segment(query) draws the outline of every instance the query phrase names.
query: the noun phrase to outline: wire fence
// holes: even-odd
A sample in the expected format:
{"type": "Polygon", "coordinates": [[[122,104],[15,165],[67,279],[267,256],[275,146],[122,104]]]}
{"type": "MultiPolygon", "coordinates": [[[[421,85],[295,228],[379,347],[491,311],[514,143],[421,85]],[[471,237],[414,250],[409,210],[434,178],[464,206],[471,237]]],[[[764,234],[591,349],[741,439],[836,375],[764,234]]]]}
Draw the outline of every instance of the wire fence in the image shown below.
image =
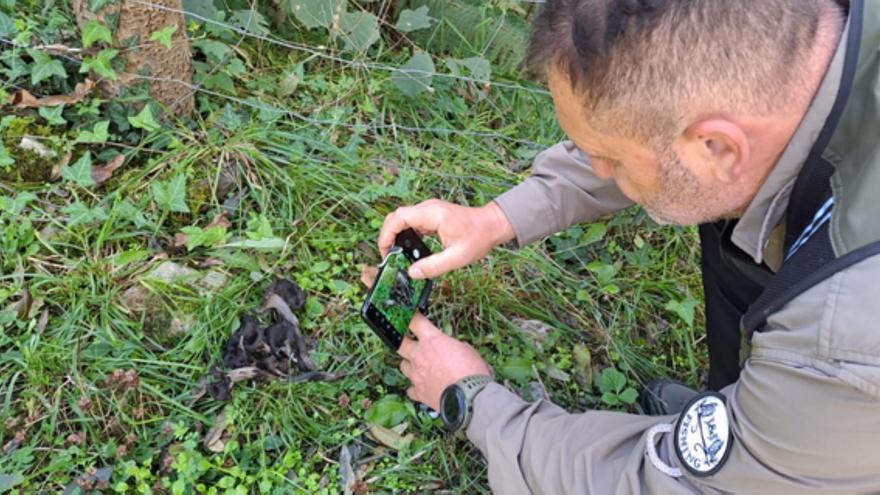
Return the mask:
{"type": "MultiPolygon", "coordinates": [[[[456,136],[498,140],[540,150],[547,144],[499,132],[445,127],[426,127],[377,121],[371,122],[354,122],[337,119],[324,119],[312,117],[283,106],[267,103],[259,99],[243,98],[204,87],[206,81],[228,62],[228,57],[237,50],[246,39],[253,39],[282,48],[307,54],[345,68],[361,71],[377,71],[443,78],[470,83],[480,87],[490,84],[493,89],[523,93],[543,97],[550,94],[543,88],[526,86],[512,82],[480,79],[457,74],[403,68],[370,61],[363,58],[346,58],[324,45],[313,46],[282,39],[275,36],[257,33],[252,30],[250,24],[256,17],[249,15],[247,24],[243,27],[209,18],[196,13],[142,0],[127,0],[132,3],[161,11],[184,15],[204,23],[228,30],[238,35],[232,50],[202,73],[198,81],[190,82],[177,78],[161,77],[139,74],[124,74],[128,78],[169,83],[179,85],[185,92],[169,106],[172,109],[188,98],[198,94],[206,95],[235,104],[289,118],[318,127],[346,128],[353,131],[377,134],[381,131],[417,133],[427,133],[443,137],[456,136]]],[[[76,65],[83,64],[82,58],[58,50],[48,46],[24,46],[6,38],[0,37],[0,43],[23,49],[38,49],[47,51],[76,65]]],[[[252,0],[249,7],[252,15],[256,10],[256,0],[252,0]]],[[[8,82],[7,86],[21,90],[26,88],[8,82]]]]}

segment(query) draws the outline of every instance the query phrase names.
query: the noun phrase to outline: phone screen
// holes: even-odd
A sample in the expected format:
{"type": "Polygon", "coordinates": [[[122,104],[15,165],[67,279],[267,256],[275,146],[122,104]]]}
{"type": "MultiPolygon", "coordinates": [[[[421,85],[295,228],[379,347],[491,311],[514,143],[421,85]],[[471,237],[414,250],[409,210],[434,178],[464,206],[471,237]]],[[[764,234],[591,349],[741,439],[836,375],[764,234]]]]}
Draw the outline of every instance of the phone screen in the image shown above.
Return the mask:
{"type": "Polygon", "coordinates": [[[394,247],[389,251],[380,268],[375,281],[361,309],[361,317],[379,337],[392,349],[397,350],[409,330],[409,325],[417,311],[427,313],[428,301],[433,284],[432,280],[414,280],[408,276],[408,269],[414,262],[431,254],[429,249],[414,230],[408,229],[397,234],[394,247]]]}
{"type": "Polygon", "coordinates": [[[409,325],[419,307],[427,284],[427,280],[414,280],[409,277],[408,270],[412,263],[406,256],[401,248],[393,248],[389,253],[375,283],[369,302],[391,325],[400,335],[406,335],[409,325]]]}

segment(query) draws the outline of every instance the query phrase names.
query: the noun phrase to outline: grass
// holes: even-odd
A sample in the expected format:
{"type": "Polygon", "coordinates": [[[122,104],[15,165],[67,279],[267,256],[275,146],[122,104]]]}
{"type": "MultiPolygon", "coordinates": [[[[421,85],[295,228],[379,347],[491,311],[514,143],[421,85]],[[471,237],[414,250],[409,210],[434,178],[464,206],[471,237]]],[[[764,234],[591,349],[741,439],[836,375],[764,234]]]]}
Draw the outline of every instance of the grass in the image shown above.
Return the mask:
{"type": "MultiPolygon", "coordinates": [[[[4,181],[0,190],[0,384],[1,481],[20,493],[57,492],[98,468],[113,467],[108,486],[119,491],[206,492],[338,493],[342,447],[358,450],[353,468],[372,493],[420,492],[478,493],[487,491],[484,462],[469,443],[444,435],[438,422],[405,401],[406,379],[396,370],[397,360],[357,317],[365,291],[358,283],[361,265],[378,263],[375,241],[383,216],[398,206],[436,197],[474,206],[484,203],[529,175],[523,168],[539,149],[562,138],[545,94],[498,87],[484,93],[460,80],[434,78],[434,92],[410,100],[394,90],[387,71],[355,69],[247,38],[239,47],[247,56],[248,72],[235,77],[236,100],[200,93],[200,116],[194,122],[172,122],[153,132],[118,132],[117,144],[74,145],[74,152],[124,150],[127,163],[101,188],[86,188],[70,183],[4,181]],[[222,345],[237,325],[239,313],[257,309],[263,289],[277,276],[296,279],[311,297],[302,319],[320,369],[346,373],[336,383],[239,383],[230,402],[189,399],[198,382],[219,359],[222,345]],[[174,245],[174,237],[186,226],[206,227],[238,193],[224,241],[191,249],[174,245]],[[215,290],[193,284],[149,281],[144,275],[168,259],[201,272],[221,272],[227,280],[215,290]],[[166,211],[154,201],[151,183],[186,175],[188,213],[166,211]],[[392,425],[406,420],[415,440],[397,451],[366,440],[369,421],[392,425]],[[280,73],[303,62],[306,75],[291,95],[282,97],[270,90],[280,73]],[[147,316],[131,310],[122,294],[140,285],[158,302],[147,316]],[[225,411],[225,449],[219,454],[206,449],[201,440],[225,411]],[[76,203],[100,210],[102,218],[74,226],[64,208],[76,203]],[[236,248],[225,244],[246,236],[284,239],[272,249],[236,248]],[[34,298],[29,313],[18,318],[13,307],[27,288],[34,298]],[[190,314],[193,324],[183,332],[172,332],[168,318],[190,314]],[[216,197],[217,184],[233,170],[236,184],[227,196],[216,197]],[[265,111],[265,107],[289,109],[308,117],[306,121],[265,111]],[[120,382],[117,370],[136,372],[136,382],[120,382]]],[[[637,209],[591,226],[581,226],[522,250],[499,249],[481,263],[441,277],[433,295],[432,319],[442,328],[474,344],[510,387],[530,397],[540,383],[553,400],[573,410],[611,406],[601,400],[599,371],[610,366],[622,371],[633,388],[655,376],[669,375],[699,384],[706,357],[699,350],[701,316],[690,303],[701,298],[694,231],[656,226],[637,209]],[[536,337],[531,319],[550,329],[546,337],[536,337]]],[[[282,32],[290,40],[315,45],[322,41],[317,34],[282,32]]],[[[374,55],[385,63],[400,63],[407,56],[399,48],[374,55]]],[[[57,134],[69,143],[78,130],[72,125],[57,134]]],[[[16,110],[7,115],[31,119],[37,112],[16,110]]],[[[43,12],[27,19],[44,23],[43,12]]]]}

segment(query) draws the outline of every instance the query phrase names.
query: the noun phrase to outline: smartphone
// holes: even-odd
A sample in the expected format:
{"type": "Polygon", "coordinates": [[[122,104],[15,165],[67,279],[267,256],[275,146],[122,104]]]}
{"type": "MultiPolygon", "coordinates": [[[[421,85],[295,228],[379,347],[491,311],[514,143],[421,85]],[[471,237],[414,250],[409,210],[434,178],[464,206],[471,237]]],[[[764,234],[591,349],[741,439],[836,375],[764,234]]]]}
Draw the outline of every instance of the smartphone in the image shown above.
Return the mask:
{"type": "Polygon", "coordinates": [[[413,263],[430,255],[430,251],[415,231],[410,228],[399,233],[393,246],[381,264],[376,278],[361,309],[361,316],[371,329],[390,347],[396,351],[409,330],[409,325],[416,312],[427,313],[428,300],[433,284],[431,280],[414,280],[409,277],[408,270],[413,263]]]}

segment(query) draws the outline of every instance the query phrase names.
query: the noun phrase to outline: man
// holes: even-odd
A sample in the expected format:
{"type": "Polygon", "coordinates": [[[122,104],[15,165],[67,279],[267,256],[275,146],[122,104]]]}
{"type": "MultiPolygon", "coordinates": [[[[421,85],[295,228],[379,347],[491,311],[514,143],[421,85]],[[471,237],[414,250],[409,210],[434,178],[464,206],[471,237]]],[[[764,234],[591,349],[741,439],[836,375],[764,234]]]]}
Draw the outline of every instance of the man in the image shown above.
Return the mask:
{"type": "Polygon", "coordinates": [[[516,239],[519,245],[637,203],[662,223],[700,224],[712,391],[700,395],[664,381],[646,396],[645,406],[662,417],[594,411],[572,415],[547,402],[529,404],[489,378],[491,370],[472,347],[445,335],[420,315],[411,324],[415,336],[401,345],[401,370],[413,382],[408,396],[441,411],[450,426],[462,428],[488,459],[490,486],[498,493],[880,493],[880,310],[880,216],[874,202],[880,190],[880,2],[869,0],[549,0],[538,17],[529,52],[530,65],[546,76],[560,124],[570,139],[537,157],[532,177],[486,206],[471,209],[435,200],[399,209],[387,217],[378,244],[386,252],[396,233],[407,227],[439,235],[445,250],[412,266],[411,277],[432,277],[483,258],[494,246],[516,239]]]}

